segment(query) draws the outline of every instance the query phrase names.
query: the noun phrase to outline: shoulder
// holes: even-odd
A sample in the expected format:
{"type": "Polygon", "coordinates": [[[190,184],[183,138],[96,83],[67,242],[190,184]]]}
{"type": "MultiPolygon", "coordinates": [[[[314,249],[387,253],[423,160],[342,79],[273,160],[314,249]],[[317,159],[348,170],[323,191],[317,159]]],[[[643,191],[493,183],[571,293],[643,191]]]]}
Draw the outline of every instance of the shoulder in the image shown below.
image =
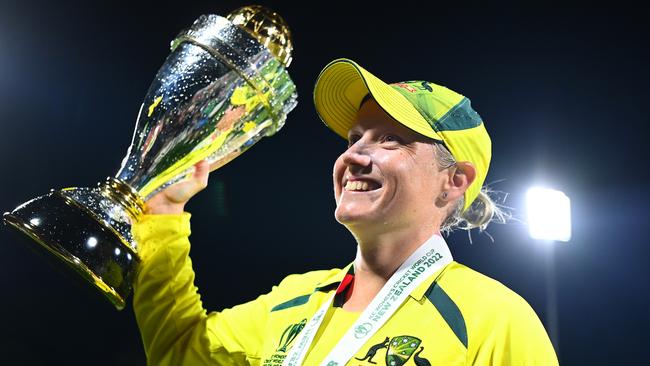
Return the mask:
{"type": "Polygon", "coordinates": [[[508,344],[513,355],[525,351],[531,354],[541,354],[553,355],[552,348],[545,330],[538,316],[526,300],[500,282],[454,261],[442,274],[438,281],[440,287],[457,306],[464,320],[469,338],[469,348],[485,348],[504,347],[508,344]],[[524,339],[528,340],[526,344],[514,345],[524,339]]]}
{"type": "Polygon", "coordinates": [[[481,337],[502,332],[507,333],[519,333],[527,330],[546,334],[544,328],[535,312],[526,300],[500,282],[454,261],[442,274],[436,283],[440,290],[453,302],[460,312],[470,335],[481,337]]]}
{"type": "Polygon", "coordinates": [[[462,311],[468,315],[474,315],[475,312],[480,312],[483,316],[487,313],[507,313],[516,309],[523,311],[532,311],[530,305],[519,295],[500,282],[457,262],[453,262],[445,270],[437,281],[440,286],[447,294],[459,307],[462,311]]]}
{"type": "Polygon", "coordinates": [[[457,306],[464,321],[468,338],[468,348],[470,355],[478,364],[489,364],[488,360],[501,360],[497,364],[557,365],[557,359],[545,329],[536,313],[526,300],[500,282],[454,261],[442,274],[438,281],[439,286],[457,306]]]}
{"type": "Polygon", "coordinates": [[[307,303],[314,294],[318,293],[322,296],[333,287],[337,286],[344,274],[345,269],[336,268],[327,270],[317,270],[299,274],[291,274],[284,278],[278,285],[274,287],[271,293],[272,311],[280,310],[301,305],[307,303]]]}
{"type": "Polygon", "coordinates": [[[309,272],[298,274],[291,274],[285,277],[277,286],[278,289],[295,291],[299,292],[312,291],[325,284],[337,283],[339,278],[343,276],[343,269],[339,268],[333,268],[335,269],[309,271],[309,272]]]}

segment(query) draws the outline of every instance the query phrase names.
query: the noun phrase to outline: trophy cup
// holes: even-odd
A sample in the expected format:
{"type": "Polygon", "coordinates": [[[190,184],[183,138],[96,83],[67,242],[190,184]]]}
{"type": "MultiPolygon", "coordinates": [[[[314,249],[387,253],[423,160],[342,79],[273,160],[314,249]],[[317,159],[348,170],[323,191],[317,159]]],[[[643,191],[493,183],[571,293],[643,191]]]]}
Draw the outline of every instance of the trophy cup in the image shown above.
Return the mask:
{"type": "Polygon", "coordinates": [[[264,136],[271,136],[283,126],[287,115],[297,104],[296,89],[286,70],[291,61],[292,43],[288,27],[279,15],[261,6],[248,6],[234,11],[227,16],[205,15],[198,18],[189,29],[181,32],[171,43],[171,52],[150,86],[139,112],[132,141],[118,173],[93,188],[74,187],[57,190],[31,200],[4,214],[4,221],[23,232],[57,258],[72,268],[98,289],[120,310],[124,308],[139,262],[138,247],[131,234],[131,227],[143,214],[145,200],[164,188],[182,179],[192,172],[197,162],[206,159],[212,172],[241,154],[264,136]]]}

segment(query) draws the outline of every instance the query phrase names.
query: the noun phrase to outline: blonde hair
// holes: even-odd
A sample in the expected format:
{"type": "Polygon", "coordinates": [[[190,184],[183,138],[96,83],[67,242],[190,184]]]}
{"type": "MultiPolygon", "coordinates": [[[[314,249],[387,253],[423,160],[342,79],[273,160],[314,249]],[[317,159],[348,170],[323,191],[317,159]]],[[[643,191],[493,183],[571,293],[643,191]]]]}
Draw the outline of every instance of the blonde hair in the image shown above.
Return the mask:
{"type": "MultiPolygon", "coordinates": [[[[457,200],[449,211],[448,215],[443,221],[440,229],[442,233],[447,234],[456,229],[469,230],[476,228],[483,232],[491,222],[506,223],[512,216],[510,212],[503,206],[497,204],[491,196],[496,192],[483,185],[478,195],[467,210],[463,211],[465,200],[464,196],[457,200]]],[[[440,169],[450,168],[456,164],[456,160],[443,144],[435,142],[434,145],[435,154],[438,165],[440,169]]]]}

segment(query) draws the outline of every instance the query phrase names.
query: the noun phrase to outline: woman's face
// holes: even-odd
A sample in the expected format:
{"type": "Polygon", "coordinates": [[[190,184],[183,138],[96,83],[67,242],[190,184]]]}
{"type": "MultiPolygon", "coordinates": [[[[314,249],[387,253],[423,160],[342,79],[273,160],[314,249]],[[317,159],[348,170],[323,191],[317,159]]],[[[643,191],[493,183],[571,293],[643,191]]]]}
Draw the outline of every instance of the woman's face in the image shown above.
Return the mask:
{"type": "Polygon", "coordinates": [[[349,131],[349,147],[335,162],[333,175],[335,196],[337,204],[334,217],[348,228],[356,227],[383,231],[413,227],[413,225],[440,225],[442,214],[435,204],[448,177],[447,173],[439,169],[435,159],[433,145],[424,137],[395,121],[383,111],[374,100],[370,99],[359,111],[356,124],[349,131]]]}

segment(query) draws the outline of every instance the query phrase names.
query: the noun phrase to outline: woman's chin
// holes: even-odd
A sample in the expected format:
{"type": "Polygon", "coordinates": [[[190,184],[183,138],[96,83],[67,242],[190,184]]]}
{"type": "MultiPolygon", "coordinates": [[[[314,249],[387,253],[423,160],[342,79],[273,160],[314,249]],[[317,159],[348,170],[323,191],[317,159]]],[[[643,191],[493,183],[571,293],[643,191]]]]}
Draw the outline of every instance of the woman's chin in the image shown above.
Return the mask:
{"type": "Polygon", "coordinates": [[[373,220],[373,216],[371,212],[361,212],[358,210],[353,211],[349,210],[345,210],[338,208],[335,212],[335,217],[338,222],[343,225],[348,226],[352,226],[367,223],[371,223],[373,220]]]}

